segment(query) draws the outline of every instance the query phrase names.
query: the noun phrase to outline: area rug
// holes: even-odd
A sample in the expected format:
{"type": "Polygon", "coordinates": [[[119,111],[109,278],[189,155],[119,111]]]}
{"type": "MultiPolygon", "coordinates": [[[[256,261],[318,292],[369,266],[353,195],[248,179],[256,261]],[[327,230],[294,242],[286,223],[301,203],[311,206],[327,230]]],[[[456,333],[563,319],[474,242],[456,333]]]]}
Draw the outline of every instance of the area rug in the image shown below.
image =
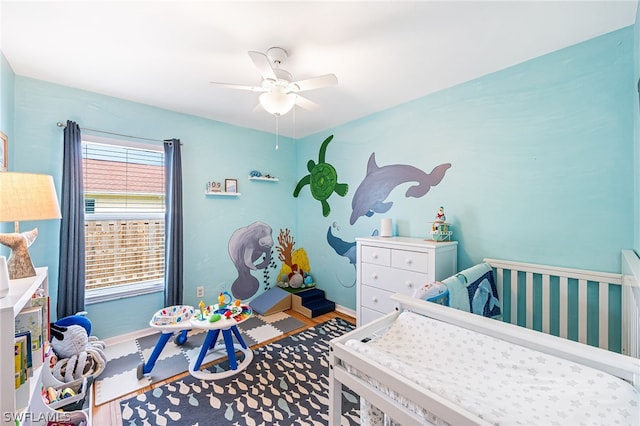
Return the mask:
{"type": "MultiPolygon", "coordinates": [[[[246,369],[231,377],[213,381],[196,379],[191,375],[120,402],[123,425],[197,425],[201,426],[236,425],[328,425],[329,384],[328,341],[353,329],[354,325],[337,317],[324,323],[254,350],[254,358],[246,369]]],[[[359,425],[359,397],[349,389],[343,388],[342,396],[343,406],[342,425],[359,425]]],[[[218,364],[220,369],[228,368],[227,360],[218,364]]]]}
{"type": "MultiPolygon", "coordinates": [[[[100,405],[136,391],[150,385],[187,371],[191,360],[197,357],[207,332],[203,330],[191,330],[186,341],[181,347],[173,342],[173,337],[167,343],[148,376],[137,380],[137,366],[149,359],[158,340],[160,334],[156,333],[123,343],[107,346],[105,351],[108,361],[106,368],[94,382],[95,405],[100,405]]],[[[238,326],[243,339],[248,346],[256,345],[303,327],[305,323],[283,312],[265,316],[255,314],[249,319],[238,326]]]]}

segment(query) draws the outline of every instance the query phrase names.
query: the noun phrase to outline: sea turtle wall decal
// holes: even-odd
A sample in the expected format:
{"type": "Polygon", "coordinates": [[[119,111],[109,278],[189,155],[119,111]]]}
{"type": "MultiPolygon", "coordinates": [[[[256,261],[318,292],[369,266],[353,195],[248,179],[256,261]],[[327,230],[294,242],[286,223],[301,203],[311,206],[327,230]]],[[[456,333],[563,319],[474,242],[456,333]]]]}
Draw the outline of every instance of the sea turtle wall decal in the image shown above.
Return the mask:
{"type": "Polygon", "coordinates": [[[348,184],[342,183],[338,183],[337,173],[334,167],[330,164],[325,162],[326,150],[328,145],[334,137],[331,135],[324,140],[319,150],[318,165],[312,160],[307,161],[307,168],[310,174],[303,177],[296,186],[293,193],[293,197],[298,197],[301,190],[305,185],[309,184],[312,196],[321,202],[323,215],[326,218],[330,212],[330,207],[327,200],[331,195],[334,192],[343,197],[348,193],[348,184]]]}

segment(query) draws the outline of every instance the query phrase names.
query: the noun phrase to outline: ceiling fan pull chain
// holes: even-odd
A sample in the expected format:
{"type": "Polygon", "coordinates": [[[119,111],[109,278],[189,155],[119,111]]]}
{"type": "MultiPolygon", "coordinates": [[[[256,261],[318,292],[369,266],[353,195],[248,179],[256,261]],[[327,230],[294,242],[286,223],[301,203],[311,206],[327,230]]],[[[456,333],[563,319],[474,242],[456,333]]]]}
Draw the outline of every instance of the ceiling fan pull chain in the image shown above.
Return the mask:
{"type": "Polygon", "coordinates": [[[279,148],[279,126],[278,128],[279,122],[279,114],[277,114],[275,115],[276,123],[276,141],[275,150],[278,150],[279,148]]]}

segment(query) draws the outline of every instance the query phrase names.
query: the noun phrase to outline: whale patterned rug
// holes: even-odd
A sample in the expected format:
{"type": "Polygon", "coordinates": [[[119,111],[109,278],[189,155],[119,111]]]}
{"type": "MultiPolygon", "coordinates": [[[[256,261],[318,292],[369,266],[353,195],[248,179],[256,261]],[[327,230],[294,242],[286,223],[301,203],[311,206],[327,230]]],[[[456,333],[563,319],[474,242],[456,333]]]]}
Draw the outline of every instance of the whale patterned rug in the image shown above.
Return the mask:
{"type": "MultiPolygon", "coordinates": [[[[95,405],[100,405],[136,391],[150,385],[187,371],[191,359],[197,358],[206,334],[204,330],[191,330],[186,341],[181,347],[173,343],[173,336],[167,343],[148,376],[138,380],[137,375],[138,364],[148,361],[161,333],[155,333],[133,340],[114,345],[107,346],[105,350],[108,360],[106,368],[94,382],[95,405]]],[[[249,347],[278,337],[302,327],[305,323],[283,312],[265,316],[255,314],[249,319],[238,326],[244,341],[249,347]]]]}
{"type": "MultiPolygon", "coordinates": [[[[123,425],[277,425],[328,425],[329,379],[328,353],[330,340],[353,329],[354,325],[340,318],[335,318],[321,324],[254,350],[254,358],[246,369],[231,377],[214,381],[198,379],[188,376],[126,400],[120,401],[123,425]]],[[[347,388],[342,391],[343,407],[342,425],[359,425],[359,397],[347,388]]],[[[218,371],[229,366],[225,361],[209,370],[218,371]]]]}

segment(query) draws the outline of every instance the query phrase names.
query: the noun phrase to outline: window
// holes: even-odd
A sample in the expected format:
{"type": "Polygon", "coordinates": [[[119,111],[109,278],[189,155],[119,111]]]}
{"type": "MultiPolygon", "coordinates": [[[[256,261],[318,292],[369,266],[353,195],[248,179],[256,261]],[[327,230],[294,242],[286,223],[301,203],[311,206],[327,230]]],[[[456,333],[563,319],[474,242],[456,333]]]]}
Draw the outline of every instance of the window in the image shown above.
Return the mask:
{"type": "Polygon", "coordinates": [[[86,298],[88,303],[108,300],[155,291],[162,291],[164,274],[164,216],[165,206],[164,161],[163,146],[158,146],[93,138],[83,141],[83,157],[85,224],[86,298]]]}

